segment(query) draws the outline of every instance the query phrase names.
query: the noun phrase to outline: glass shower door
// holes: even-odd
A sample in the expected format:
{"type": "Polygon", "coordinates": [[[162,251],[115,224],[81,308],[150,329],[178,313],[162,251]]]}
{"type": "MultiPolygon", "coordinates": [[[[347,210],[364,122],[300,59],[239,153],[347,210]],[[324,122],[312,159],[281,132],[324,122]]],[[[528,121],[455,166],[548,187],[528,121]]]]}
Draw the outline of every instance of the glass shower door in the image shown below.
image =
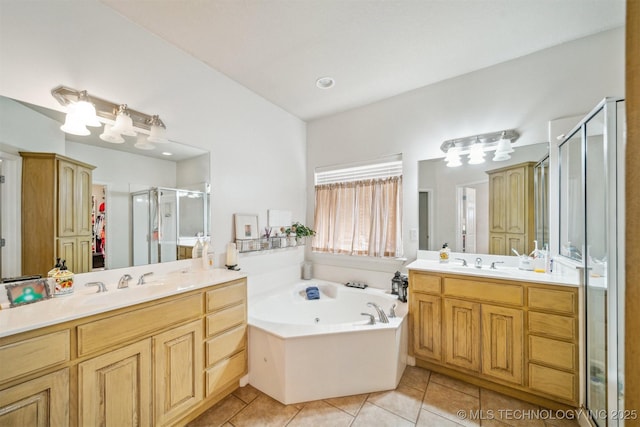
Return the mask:
{"type": "MultiPolygon", "coordinates": [[[[607,180],[602,178],[608,176],[606,145],[604,138],[604,110],[601,110],[584,125],[585,151],[585,163],[586,249],[585,292],[586,326],[586,405],[593,413],[604,414],[607,410],[607,297],[607,242],[609,241],[607,208],[608,204],[607,180]]],[[[607,425],[601,417],[594,417],[593,422],[599,426],[607,425]]]]}

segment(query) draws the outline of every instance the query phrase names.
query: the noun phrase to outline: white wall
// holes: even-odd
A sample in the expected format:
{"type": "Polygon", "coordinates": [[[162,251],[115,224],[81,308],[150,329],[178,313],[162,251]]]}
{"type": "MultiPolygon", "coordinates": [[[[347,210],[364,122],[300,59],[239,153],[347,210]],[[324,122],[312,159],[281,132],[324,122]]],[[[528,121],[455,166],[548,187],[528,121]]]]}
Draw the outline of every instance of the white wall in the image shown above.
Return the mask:
{"type": "Polygon", "coordinates": [[[293,211],[294,219],[303,219],[305,215],[305,130],[305,123],[270,103],[192,57],[125,19],[111,9],[95,0],[73,0],[64,2],[3,0],[0,18],[0,56],[2,60],[2,73],[0,77],[0,94],[49,108],[62,110],[50,94],[51,89],[62,84],[78,89],[88,90],[90,94],[119,103],[127,103],[131,108],[151,114],[159,114],[167,126],[167,138],[211,151],[212,217],[212,239],[215,252],[222,253],[227,242],[233,239],[233,212],[260,214],[260,227],[266,225],[266,209],[273,208],[293,211]]]}
{"type": "MultiPolygon", "coordinates": [[[[515,147],[547,141],[547,122],[552,119],[588,112],[605,96],[624,96],[624,29],[616,29],[561,45],[510,61],[422,88],[357,109],[309,122],[307,126],[307,191],[310,196],[307,200],[307,221],[313,220],[313,172],[316,167],[376,158],[395,153],[403,153],[404,166],[404,239],[405,257],[415,259],[418,241],[409,241],[409,230],[418,228],[418,161],[443,156],[438,147],[444,140],[510,128],[516,128],[522,136],[515,147]]],[[[368,269],[392,271],[399,267],[397,263],[368,262],[354,259],[311,255],[315,262],[345,266],[357,266],[368,269]]]]}

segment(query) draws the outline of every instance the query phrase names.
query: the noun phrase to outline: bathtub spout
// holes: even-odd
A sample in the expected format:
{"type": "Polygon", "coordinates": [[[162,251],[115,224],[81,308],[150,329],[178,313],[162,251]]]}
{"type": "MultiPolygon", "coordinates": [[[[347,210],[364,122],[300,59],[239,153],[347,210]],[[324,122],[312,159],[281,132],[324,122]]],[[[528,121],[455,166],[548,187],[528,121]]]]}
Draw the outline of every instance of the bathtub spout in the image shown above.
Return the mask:
{"type": "Polygon", "coordinates": [[[389,323],[388,317],[387,316],[384,311],[380,306],[375,303],[371,302],[367,302],[367,306],[372,307],[377,311],[380,323],[389,323]]]}

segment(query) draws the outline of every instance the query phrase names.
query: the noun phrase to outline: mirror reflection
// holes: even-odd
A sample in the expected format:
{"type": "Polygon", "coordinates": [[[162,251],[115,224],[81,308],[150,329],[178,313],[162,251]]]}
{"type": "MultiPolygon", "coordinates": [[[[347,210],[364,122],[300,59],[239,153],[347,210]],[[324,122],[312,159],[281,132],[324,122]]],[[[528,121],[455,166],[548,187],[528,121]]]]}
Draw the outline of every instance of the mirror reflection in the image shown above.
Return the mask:
{"type": "Polygon", "coordinates": [[[478,165],[465,164],[455,168],[448,167],[442,158],[419,161],[418,173],[419,209],[419,250],[438,250],[447,242],[452,251],[485,254],[513,255],[512,247],[522,253],[529,253],[536,238],[534,211],[534,166],[548,154],[548,143],[543,143],[516,147],[509,160],[498,162],[489,161],[478,165]],[[523,189],[529,202],[523,208],[504,204],[513,199],[515,187],[524,185],[523,189]],[[521,177],[513,173],[513,168],[521,168],[529,174],[525,182],[518,183],[521,177]]]}
{"type": "MultiPolygon", "coordinates": [[[[67,135],[59,129],[64,121],[64,113],[0,96],[0,163],[7,182],[2,197],[1,221],[7,244],[3,249],[0,277],[4,278],[35,274],[46,274],[47,271],[25,271],[22,260],[26,257],[35,256],[16,225],[26,223],[21,199],[23,180],[22,171],[23,157],[20,153],[52,153],[66,159],[93,167],[88,207],[91,211],[90,240],[83,238],[72,243],[91,246],[90,253],[73,260],[73,265],[84,271],[107,268],[118,268],[155,262],[174,260],[179,257],[179,246],[193,246],[197,234],[208,236],[210,160],[207,151],[171,141],[149,150],[136,149],[136,137],[125,137],[125,143],[115,144],[99,140],[100,129],[87,136],[67,135]],[[133,224],[133,194],[159,190],[175,195],[172,202],[160,202],[155,205],[155,220],[165,228],[133,224]],[[156,254],[143,259],[134,255],[134,247],[143,246],[156,254]]],[[[41,240],[72,258],[75,250],[72,245],[61,247],[60,235],[56,235],[50,245],[47,237],[41,235],[41,240]]],[[[69,211],[75,212],[73,206],[81,202],[82,197],[65,199],[69,211]]],[[[45,264],[52,268],[56,256],[47,254],[45,264]]],[[[60,230],[52,223],[45,228],[60,230]]],[[[56,215],[60,215],[59,206],[56,215]]]]}

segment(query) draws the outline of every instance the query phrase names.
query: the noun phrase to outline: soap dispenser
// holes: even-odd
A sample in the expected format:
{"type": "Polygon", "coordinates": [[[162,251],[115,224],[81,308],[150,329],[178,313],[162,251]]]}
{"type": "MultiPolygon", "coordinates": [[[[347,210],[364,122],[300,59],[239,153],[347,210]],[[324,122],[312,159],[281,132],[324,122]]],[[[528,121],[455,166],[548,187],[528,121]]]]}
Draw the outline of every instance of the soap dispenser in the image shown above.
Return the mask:
{"type": "Polygon", "coordinates": [[[439,253],[440,261],[440,263],[448,263],[450,258],[450,248],[448,247],[448,243],[444,243],[446,244],[443,244],[442,248],[439,253]]]}

